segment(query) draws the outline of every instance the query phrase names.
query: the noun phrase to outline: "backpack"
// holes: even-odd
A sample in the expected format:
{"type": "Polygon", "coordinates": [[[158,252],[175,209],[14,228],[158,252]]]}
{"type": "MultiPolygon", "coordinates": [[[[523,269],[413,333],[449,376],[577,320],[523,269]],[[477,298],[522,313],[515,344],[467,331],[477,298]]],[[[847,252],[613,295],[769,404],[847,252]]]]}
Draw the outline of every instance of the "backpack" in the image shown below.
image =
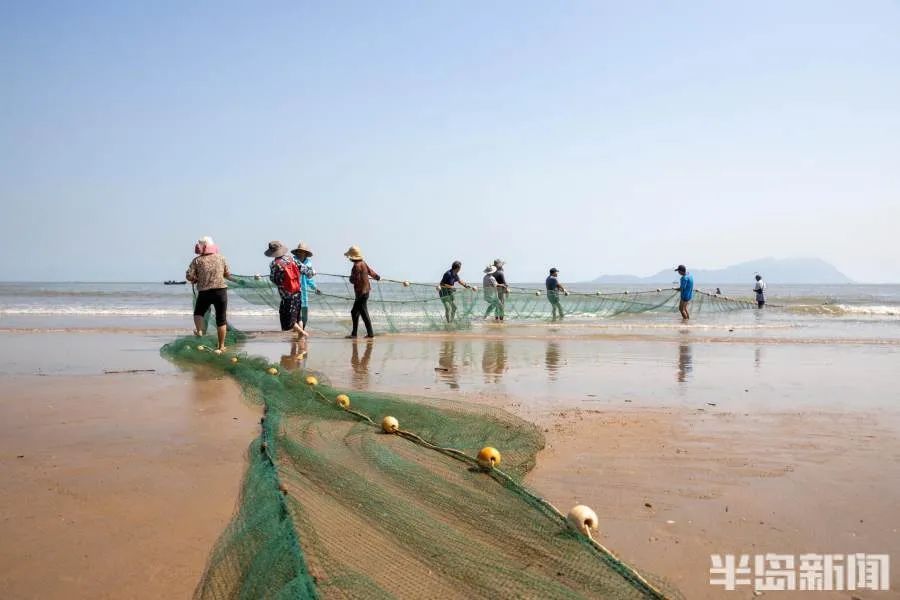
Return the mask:
{"type": "Polygon", "coordinates": [[[283,272],[280,288],[284,292],[292,294],[301,291],[300,274],[300,270],[297,264],[294,260],[280,260],[280,266],[283,272]]]}

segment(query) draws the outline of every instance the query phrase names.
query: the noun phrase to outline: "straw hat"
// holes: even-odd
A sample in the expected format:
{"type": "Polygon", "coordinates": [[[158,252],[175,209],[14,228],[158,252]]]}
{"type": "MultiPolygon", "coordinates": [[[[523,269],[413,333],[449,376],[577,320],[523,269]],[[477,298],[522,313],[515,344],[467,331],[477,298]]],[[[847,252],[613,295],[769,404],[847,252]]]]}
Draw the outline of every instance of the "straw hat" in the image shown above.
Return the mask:
{"type": "Polygon", "coordinates": [[[363,255],[359,246],[352,245],[343,255],[350,260],[363,260],[363,255]]]}
{"type": "Polygon", "coordinates": [[[264,255],[268,257],[277,258],[281,257],[285,255],[289,252],[288,248],[280,241],[270,241],[268,244],[268,248],[264,251],[264,255]]]}
{"type": "Polygon", "coordinates": [[[493,265],[489,265],[484,269],[484,273],[487,274],[495,273],[498,269],[493,265]]]}
{"type": "Polygon", "coordinates": [[[311,251],[306,243],[301,241],[295,249],[291,251],[295,256],[299,256],[302,252],[308,255],[306,256],[313,257],[313,252],[311,251]]]}

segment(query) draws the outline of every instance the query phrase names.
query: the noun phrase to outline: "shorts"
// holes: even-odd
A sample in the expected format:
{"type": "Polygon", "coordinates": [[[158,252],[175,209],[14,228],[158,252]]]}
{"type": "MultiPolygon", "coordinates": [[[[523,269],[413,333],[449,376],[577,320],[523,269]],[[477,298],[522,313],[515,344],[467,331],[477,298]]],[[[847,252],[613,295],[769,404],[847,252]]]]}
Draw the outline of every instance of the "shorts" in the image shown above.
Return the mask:
{"type": "Polygon", "coordinates": [[[279,314],[281,327],[283,331],[287,331],[293,329],[296,324],[301,321],[302,294],[299,291],[289,296],[282,298],[279,308],[279,314]]]}
{"type": "Polygon", "coordinates": [[[194,311],[194,316],[204,316],[211,306],[215,309],[216,325],[218,327],[226,325],[227,297],[227,288],[219,288],[200,291],[197,296],[194,311]]]}

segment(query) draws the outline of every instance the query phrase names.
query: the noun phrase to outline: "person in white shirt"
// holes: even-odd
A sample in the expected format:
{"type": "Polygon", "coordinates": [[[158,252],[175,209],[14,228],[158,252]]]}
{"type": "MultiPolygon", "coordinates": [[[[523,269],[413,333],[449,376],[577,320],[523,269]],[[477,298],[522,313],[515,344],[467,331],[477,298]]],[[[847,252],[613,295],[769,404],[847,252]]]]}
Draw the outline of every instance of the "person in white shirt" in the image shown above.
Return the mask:
{"type": "Polygon", "coordinates": [[[761,309],[765,306],[766,300],[765,296],[766,286],[765,282],[762,279],[761,275],[758,274],[755,276],[756,282],[755,286],[753,290],[756,295],[756,300],[758,304],[758,308],[761,309]]]}
{"type": "Polygon", "coordinates": [[[506,286],[499,284],[495,276],[497,269],[494,265],[489,265],[484,269],[483,286],[483,290],[484,298],[488,306],[484,316],[487,320],[493,312],[494,318],[499,321],[503,313],[502,305],[499,296],[501,292],[506,286]]]}

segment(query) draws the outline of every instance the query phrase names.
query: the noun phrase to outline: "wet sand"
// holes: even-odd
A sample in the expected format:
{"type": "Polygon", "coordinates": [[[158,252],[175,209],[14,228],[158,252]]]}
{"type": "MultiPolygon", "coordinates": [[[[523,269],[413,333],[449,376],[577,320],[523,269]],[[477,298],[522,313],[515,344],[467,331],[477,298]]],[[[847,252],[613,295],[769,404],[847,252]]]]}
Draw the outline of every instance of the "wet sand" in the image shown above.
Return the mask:
{"type": "MultiPolygon", "coordinates": [[[[900,400],[895,375],[900,349],[891,344],[809,344],[752,340],[719,343],[691,333],[665,339],[439,336],[386,336],[370,342],[314,337],[301,362],[342,386],[462,400],[505,408],[542,426],[548,443],[527,483],[564,511],[577,502],[588,504],[600,514],[603,542],[635,566],[668,580],[688,598],[751,598],[751,588],[729,593],[708,584],[711,553],[885,553],[900,557],[900,400]]],[[[199,380],[158,359],[158,336],[86,334],[4,334],[0,364],[5,392],[0,408],[0,465],[7,473],[0,486],[3,507],[0,584],[10,597],[186,597],[196,585],[211,546],[231,515],[245,463],[243,453],[256,431],[256,413],[242,404],[231,382],[199,380]],[[156,368],[155,375],[98,375],[105,368],[156,368]],[[30,359],[15,358],[15,348],[30,349],[30,359]],[[47,335],[59,336],[47,347],[47,335]]],[[[289,340],[276,334],[253,339],[245,349],[276,362],[293,361],[289,340]]],[[[896,598],[896,592],[855,591],[794,596],[822,598],[896,598]]],[[[896,567],[891,589],[900,589],[896,567]]]]}
{"type": "MultiPolygon", "coordinates": [[[[229,380],[203,380],[190,374],[121,374],[117,375],[5,375],[0,378],[3,394],[0,404],[0,589],[4,598],[189,598],[198,582],[212,546],[225,527],[235,507],[245,464],[245,452],[258,427],[258,411],[243,402],[238,387],[229,380]]],[[[137,363],[146,368],[167,369],[161,358],[147,354],[137,363]]],[[[121,348],[122,339],[106,337],[106,342],[121,348]]],[[[84,365],[84,353],[72,362],[84,365]]],[[[93,369],[102,370],[106,365],[96,361],[93,369]]]]}
{"type": "MultiPolygon", "coordinates": [[[[548,443],[526,483],[564,511],[580,502],[594,507],[602,523],[602,541],[627,561],[670,582],[688,598],[753,598],[752,586],[729,592],[709,585],[710,554],[821,553],[900,554],[900,395],[896,387],[897,348],[890,344],[843,345],[751,342],[722,344],[682,336],[679,340],[527,339],[389,336],[371,342],[322,339],[311,342],[305,366],[326,372],[335,384],[356,388],[451,398],[503,407],[542,426],[548,443]]],[[[270,340],[250,343],[250,351],[276,359],[289,353],[288,343],[270,340]]],[[[816,598],[880,598],[896,594],[861,590],[814,594],[816,598]]],[[[900,589],[900,576],[894,569],[891,589],[900,589]]]]}
{"type": "MultiPolygon", "coordinates": [[[[897,506],[900,499],[900,446],[896,416],[891,423],[879,422],[879,415],[801,412],[794,414],[750,414],[724,412],[658,411],[605,411],[589,413],[577,409],[558,413],[547,435],[549,444],[527,481],[561,508],[584,502],[595,508],[602,523],[602,540],[627,561],[664,577],[689,598],[721,598],[725,591],[709,586],[710,554],[886,553],[898,556],[900,537],[897,506]]],[[[816,593],[816,598],[880,597],[884,592],[816,593]]],[[[752,597],[752,589],[746,587],[728,597],[752,597]]],[[[894,574],[891,587],[897,589],[900,579],[894,574]]]]}

